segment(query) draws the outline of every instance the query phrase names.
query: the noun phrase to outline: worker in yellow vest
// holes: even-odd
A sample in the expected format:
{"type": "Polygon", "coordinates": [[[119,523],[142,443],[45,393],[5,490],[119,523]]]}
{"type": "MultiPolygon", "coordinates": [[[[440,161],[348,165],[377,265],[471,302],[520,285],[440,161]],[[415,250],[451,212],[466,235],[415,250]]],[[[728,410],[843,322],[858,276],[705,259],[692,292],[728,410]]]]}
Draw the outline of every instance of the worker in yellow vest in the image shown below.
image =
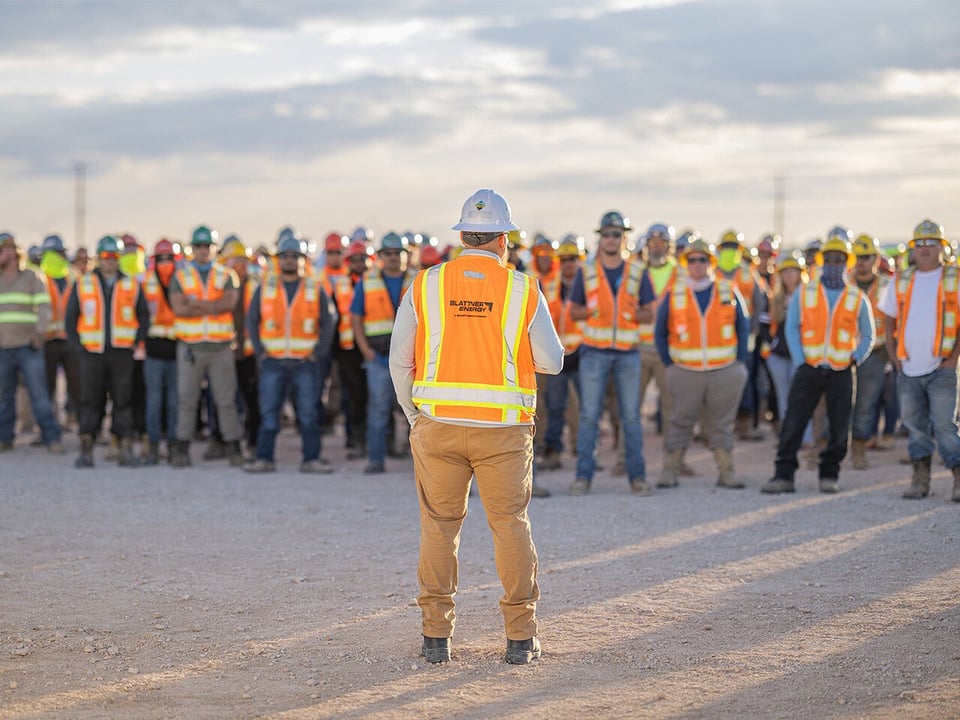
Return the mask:
{"type": "Polygon", "coordinates": [[[44,345],[44,353],[48,393],[56,416],[58,415],[57,402],[57,384],[58,370],[62,368],[66,381],[68,415],[77,413],[80,404],[79,397],[81,379],[79,373],[79,355],[68,345],[65,323],[65,317],[67,302],[72,291],[76,277],[67,258],[65,246],[59,235],[53,234],[45,237],[41,246],[42,252],[41,269],[45,277],[50,301],[51,316],[44,345]]]}
{"type": "Polygon", "coordinates": [[[875,434],[879,413],[879,408],[886,381],[885,373],[889,360],[886,349],[885,317],[878,309],[878,302],[889,282],[878,273],[878,263],[882,252],[877,238],[865,233],[857,236],[852,245],[855,262],[850,279],[866,296],[870,302],[875,324],[875,337],[874,346],[869,356],[857,367],[855,397],[851,427],[851,456],[853,469],[864,470],[870,466],[866,456],[867,444],[875,434]]]}
{"type": "Polygon", "coordinates": [[[0,236],[0,451],[13,450],[17,413],[16,399],[18,375],[22,378],[34,416],[41,429],[41,440],[52,453],[62,453],[61,430],[53,411],[44,376],[44,361],[43,348],[50,316],[50,301],[44,281],[36,272],[22,265],[19,248],[13,235],[4,231],[0,236]]]}
{"type": "Polygon", "coordinates": [[[147,446],[143,460],[145,465],[156,465],[159,461],[159,445],[162,439],[166,441],[168,459],[174,442],[178,415],[176,347],[177,347],[175,317],[169,303],[169,291],[180,250],[179,244],[163,237],[155,244],[151,264],[146,273],[143,284],[143,291],[150,314],[150,324],[145,342],[144,378],[146,389],[146,420],[147,446]]]}
{"type": "Polygon", "coordinates": [[[327,460],[321,457],[321,437],[317,412],[318,378],[317,363],[329,353],[335,329],[328,299],[318,278],[306,272],[307,243],[292,234],[279,240],[276,251],[278,272],[269,274],[254,293],[247,318],[247,330],[258,360],[261,420],[254,459],[244,467],[247,473],[275,472],[275,446],[280,427],[281,409],[291,389],[293,394],[302,444],[301,473],[331,473],[332,468],[327,460]]]}
{"type": "Polygon", "coordinates": [[[482,189],[466,200],[457,229],[465,250],[455,259],[419,274],[413,288],[402,301],[390,350],[390,368],[399,401],[411,425],[411,444],[420,508],[419,604],[422,612],[423,654],[429,663],[449,661],[455,624],[455,601],[458,573],[457,552],[472,476],[476,480],[493,536],[497,569],[505,593],[500,602],[507,639],[505,662],[523,665],[541,656],[535,607],[539,596],[537,561],[527,510],[531,498],[536,372],[555,374],[562,368],[563,348],[551,321],[549,308],[534,279],[502,265],[507,248],[507,233],[515,228],[506,199],[492,190],[482,189]]]}
{"type": "Polygon", "coordinates": [[[378,254],[380,264],[369,270],[356,286],[350,312],[356,344],[363,356],[367,379],[367,396],[366,443],[368,463],[364,471],[367,475],[385,473],[385,459],[388,452],[396,452],[393,439],[387,439],[396,399],[388,367],[389,350],[397,308],[417,273],[406,269],[407,240],[394,232],[388,232],[383,236],[378,254]]]}
{"type": "Polygon", "coordinates": [[[176,316],[177,338],[178,420],[176,432],[177,439],[170,465],[180,468],[191,465],[190,444],[196,430],[196,410],[204,380],[208,380],[216,407],[217,416],[228,459],[231,465],[241,466],[244,461],[239,441],[242,435],[236,403],[237,379],[234,352],[237,341],[234,322],[234,310],[240,297],[239,280],[233,271],[214,261],[217,233],[202,225],[193,230],[191,241],[193,260],[181,264],[175,273],[170,289],[170,304],[176,316]]]}
{"type": "Polygon", "coordinates": [[[947,241],[943,226],[927,218],[916,226],[910,245],[914,266],[906,268],[888,286],[878,305],[886,317],[887,352],[899,373],[898,386],[902,422],[909,431],[908,451],[913,470],[910,487],[902,494],[905,499],[921,499],[929,494],[932,455],[936,445],[953,478],[951,501],[960,502],[960,432],[956,418],[957,364],[960,348],[957,338],[960,309],[960,273],[956,265],[945,265],[943,257],[947,241]]]}
{"type": "Polygon", "coordinates": [[[94,440],[100,431],[105,412],[108,392],[112,403],[111,432],[119,441],[119,465],[130,467],[140,463],[133,450],[134,429],[132,400],[134,364],[134,347],[145,340],[149,326],[149,311],[139,284],[134,278],[123,275],[118,269],[123,243],[113,236],[103,236],[97,246],[98,263],[95,270],[78,279],[68,302],[66,324],[69,342],[80,350],[80,371],[82,379],[79,434],[82,450],[75,464],[79,468],[94,467],[93,446],[94,440]]]}
{"type": "Polygon", "coordinates": [[[705,241],[698,239],[688,244],[679,260],[684,272],[674,283],[659,306],[654,332],[657,351],[665,368],[667,390],[670,400],[670,421],[665,431],[663,467],[656,487],[673,487],[677,485],[684,453],[693,436],[693,427],[698,420],[713,452],[718,472],[717,487],[738,489],[745,485],[736,477],[732,453],[734,441],[733,425],[742,391],[747,379],[746,363],[750,328],[743,300],[733,283],[713,273],[716,263],[715,250],[705,241]]]}
{"type": "Polygon", "coordinates": [[[777,453],[774,477],[761,487],[761,492],[771,494],[795,492],[794,477],[798,466],[797,455],[807,425],[820,398],[824,396],[829,427],[829,440],[819,455],[819,490],[824,493],[838,493],[840,464],[846,454],[853,394],[853,366],[862,364],[873,348],[875,334],[873,316],[869,301],[861,290],[847,281],[847,270],[854,265],[855,259],[849,238],[832,233],[821,249],[818,261],[819,273],[793,294],[787,311],[785,333],[791,357],[797,369],[791,382],[777,453]]]}

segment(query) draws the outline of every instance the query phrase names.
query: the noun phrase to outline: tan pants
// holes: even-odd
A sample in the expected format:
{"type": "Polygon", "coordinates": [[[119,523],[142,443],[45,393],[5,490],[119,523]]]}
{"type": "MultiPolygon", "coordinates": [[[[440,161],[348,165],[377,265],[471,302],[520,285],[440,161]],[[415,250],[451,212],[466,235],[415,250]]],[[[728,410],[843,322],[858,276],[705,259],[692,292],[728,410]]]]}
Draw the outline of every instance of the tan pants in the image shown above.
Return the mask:
{"type": "Polygon", "coordinates": [[[737,413],[740,398],[747,379],[747,369],[742,363],[737,363],[717,370],[693,371],[674,364],[666,368],[667,383],[672,402],[671,422],[665,436],[664,447],[667,452],[686,448],[693,436],[693,425],[700,420],[703,434],[713,450],[733,451],[733,423],[737,413]]]}
{"type": "Polygon", "coordinates": [[[504,592],[500,605],[508,640],[524,640],[537,635],[536,603],[539,598],[537,575],[538,560],[527,512],[532,486],[533,426],[492,428],[460,426],[437,422],[421,415],[411,430],[410,437],[420,509],[419,605],[422,611],[422,633],[429,637],[452,637],[455,626],[455,596],[458,585],[458,552],[461,528],[467,513],[470,482],[474,475],[493,538],[497,570],[504,592]]]}
{"type": "Polygon", "coordinates": [[[199,348],[180,341],[177,345],[178,418],[176,432],[176,439],[189,442],[196,431],[196,408],[201,395],[202,380],[207,377],[216,407],[220,431],[225,443],[239,440],[242,434],[236,405],[237,379],[234,351],[229,344],[199,348]]]}

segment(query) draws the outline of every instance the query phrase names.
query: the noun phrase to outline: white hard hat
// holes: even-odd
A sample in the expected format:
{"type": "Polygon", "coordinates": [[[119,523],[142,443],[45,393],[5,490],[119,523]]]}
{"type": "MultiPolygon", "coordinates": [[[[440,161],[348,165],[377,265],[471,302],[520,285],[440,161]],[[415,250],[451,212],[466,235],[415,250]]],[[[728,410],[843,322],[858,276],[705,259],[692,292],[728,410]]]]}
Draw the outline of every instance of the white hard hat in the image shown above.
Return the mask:
{"type": "Polygon", "coordinates": [[[512,222],[510,208],[507,202],[501,195],[490,189],[480,189],[467,199],[463,206],[459,223],[453,226],[454,230],[469,232],[507,232],[520,228],[512,222]]]}

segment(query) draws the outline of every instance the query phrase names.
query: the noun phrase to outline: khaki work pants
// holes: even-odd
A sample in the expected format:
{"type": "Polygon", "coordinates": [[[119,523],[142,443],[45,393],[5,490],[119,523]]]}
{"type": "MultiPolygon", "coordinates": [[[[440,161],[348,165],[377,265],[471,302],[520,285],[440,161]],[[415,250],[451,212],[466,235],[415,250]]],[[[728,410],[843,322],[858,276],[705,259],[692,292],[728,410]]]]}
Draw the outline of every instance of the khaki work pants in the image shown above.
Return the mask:
{"type": "Polygon", "coordinates": [[[237,387],[237,377],[234,351],[227,342],[220,346],[208,346],[201,349],[181,341],[177,345],[178,418],[175,438],[181,441],[192,441],[196,428],[196,412],[201,393],[201,384],[206,375],[216,407],[220,430],[224,442],[232,442],[241,439],[241,431],[236,403],[237,387]]]}
{"type": "Polygon", "coordinates": [[[536,603],[540,596],[537,578],[538,559],[531,532],[527,509],[531,496],[534,428],[530,426],[496,427],[471,427],[437,422],[421,415],[411,430],[410,440],[420,507],[419,605],[422,611],[422,633],[428,637],[444,638],[452,636],[455,628],[455,596],[458,586],[458,552],[461,529],[467,513],[469,488],[474,476],[492,534],[498,575],[504,590],[500,603],[507,639],[524,640],[537,635],[536,603]]]}
{"type": "Polygon", "coordinates": [[[672,401],[670,424],[665,436],[664,449],[669,452],[686,448],[693,436],[693,426],[699,419],[705,437],[713,450],[732,451],[734,442],[733,423],[737,413],[740,397],[747,380],[747,369],[742,363],[736,362],[731,365],[715,370],[695,371],[672,364],[666,370],[668,390],[672,401]]]}

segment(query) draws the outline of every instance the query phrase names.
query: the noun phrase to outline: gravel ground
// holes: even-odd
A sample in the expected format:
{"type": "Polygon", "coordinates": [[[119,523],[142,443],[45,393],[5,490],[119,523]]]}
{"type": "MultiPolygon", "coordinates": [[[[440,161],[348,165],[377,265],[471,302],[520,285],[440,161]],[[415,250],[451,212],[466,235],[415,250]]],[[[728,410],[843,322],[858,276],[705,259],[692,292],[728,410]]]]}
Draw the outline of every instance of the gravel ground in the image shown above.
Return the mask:
{"type": "MultiPolygon", "coordinates": [[[[461,549],[461,583],[453,663],[432,667],[418,657],[420,633],[416,578],[418,516],[410,460],[388,460],[388,475],[364,476],[361,461],[345,462],[341,437],[324,439],[336,473],[327,477],[298,474],[296,437],[289,429],[280,437],[279,473],[253,477],[219,463],[202,463],[195,443],[193,468],[177,472],[165,466],[125,470],[100,458],[94,471],[73,470],[76,436],[66,436],[67,457],[24,446],[0,456],[0,718],[498,718],[512,716],[619,718],[959,718],[960,705],[960,505],[949,502],[950,473],[936,464],[931,498],[913,502],[900,499],[910,468],[897,463],[906,448],[870,453],[870,471],[843,470],[840,495],[820,495],[814,471],[800,471],[797,494],[770,498],[757,490],[772,472],[773,440],[739,445],[734,456],[747,490],[718,490],[710,452],[697,445],[687,458],[701,475],[645,498],[629,495],[626,480],[599,471],[588,497],[566,497],[574,466],[537,475],[554,497],[532,502],[531,514],[541,565],[543,659],[526,668],[505,665],[492,546],[478,497],[472,498],[461,549]]],[[[647,426],[647,463],[652,478],[660,470],[660,441],[647,426]]],[[[609,468],[614,460],[606,435],[600,461],[609,468]]]]}

